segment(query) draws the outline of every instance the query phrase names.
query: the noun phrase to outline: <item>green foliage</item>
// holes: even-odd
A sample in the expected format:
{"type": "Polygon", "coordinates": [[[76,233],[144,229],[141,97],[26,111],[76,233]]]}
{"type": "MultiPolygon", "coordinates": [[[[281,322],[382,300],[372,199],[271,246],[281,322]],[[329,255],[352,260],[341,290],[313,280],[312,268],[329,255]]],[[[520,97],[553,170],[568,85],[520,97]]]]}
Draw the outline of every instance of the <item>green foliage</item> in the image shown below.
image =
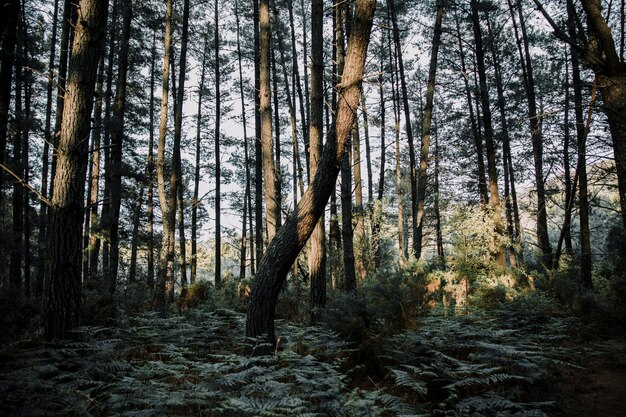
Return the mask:
{"type": "Polygon", "coordinates": [[[547,399],[541,399],[553,377],[551,371],[558,366],[565,366],[574,353],[557,345],[564,338],[572,323],[562,320],[550,320],[538,328],[521,325],[510,312],[503,312],[491,318],[476,315],[451,317],[433,316],[423,319],[419,330],[407,330],[388,339],[385,344],[385,357],[389,371],[388,384],[384,390],[396,400],[386,402],[390,406],[398,406],[403,414],[455,416],[480,415],[508,416],[517,415],[546,415],[545,411],[554,408],[555,404],[547,399]],[[547,344],[538,342],[544,337],[551,342],[547,344]],[[532,396],[535,401],[527,401],[532,396]]]}

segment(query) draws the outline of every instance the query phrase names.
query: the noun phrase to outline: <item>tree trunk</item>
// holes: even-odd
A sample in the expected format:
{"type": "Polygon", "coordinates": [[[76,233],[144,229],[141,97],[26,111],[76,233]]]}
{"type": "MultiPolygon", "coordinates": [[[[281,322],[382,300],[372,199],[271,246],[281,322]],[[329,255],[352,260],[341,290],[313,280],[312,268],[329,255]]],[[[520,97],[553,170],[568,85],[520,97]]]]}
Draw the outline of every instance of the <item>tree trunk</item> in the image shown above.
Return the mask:
{"type": "Polygon", "coordinates": [[[527,33],[522,10],[520,5],[515,6],[509,1],[509,6],[515,32],[525,88],[528,101],[528,113],[531,135],[531,139],[533,152],[535,181],[537,204],[537,235],[538,245],[542,253],[541,262],[546,269],[552,269],[552,250],[549,239],[545,195],[545,184],[543,170],[543,136],[537,112],[535,85],[531,58],[530,57],[527,33]],[[517,7],[521,37],[520,39],[515,21],[514,7],[517,7]]]}
{"type": "MultiPolygon", "coordinates": [[[[191,269],[190,282],[195,283],[197,276],[197,252],[198,208],[200,204],[199,197],[199,187],[201,176],[201,160],[202,138],[201,128],[202,124],[202,109],[205,86],[205,79],[207,62],[209,32],[207,31],[204,44],[200,78],[200,83],[198,89],[198,102],[196,114],[195,163],[194,185],[192,201],[191,232],[191,269]]],[[[245,134],[245,117],[244,119],[244,136],[245,134]]],[[[238,16],[237,17],[237,25],[239,25],[238,16]]]]}
{"type": "MultiPolygon", "coordinates": [[[[299,105],[301,123],[302,135],[304,142],[307,177],[310,181],[311,177],[310,168],[311,164],[310,159],[309,127],[307,123],[308,115],[305,111],[305,101],[303,97],[303,92],[300,78],[298,60],[298,54],[296,44],[296,39],[293,8],[293,0],[287,2],[289,15],[291,42],[292,58],[292,68],[295,78],[295,87],[297,92],[299,105]]],[[[304,62],[305,72],[307,68],[306,47],[306,40],[304,43],[303,51],[305,55],[304,62]]],[[[303,12],[303,18],[305,35],[306,37],[306,17],[303,12]]],[[[309,101],[307,97],[306,104],[307,106],[309,101]]],[[[301,158],[298,152],[298,160],[301,158]]],[[[313,47],[316,48],[315,43],[313,47]]]]}
{"type": "Polygon", "coordinates": [[[222,280],[221,271],[221,176],[221,166],[220,137],[221,133],[220,129],[221,113],[220,73],[219,36],[219,15],[218,0],[215,0],[214,7],[214,41],[215,61],[214,65],[215,87],[215,132],[214,136],[215,156],[215,229],[215,286],[219,288],[222,280]]]}
{"type": "MultiPolygon", "coordinates": [[[[23,237],[24,206],[23,189],[22,184],[18,181],[14,181],[11,206],[12,210],[12,240],[9,264],[9,282],[11,291],[15,297],[21,297],[23,288],[22,283],[23,237]]],[[[15,114],[12,131],[13,153],[11,168],[16,174],[23,178],[23,167],[21,163],[22,155],[22,129],[24,129],[25,121],[23,117],[23,103],[24,75],[23,71],[24,57],[24,44],[25,40],[21,37],[17,37],[15,52],[15,114]]],[[[19,34],[20,25],[17,25],[16,30],[19,34]]]]}
{"type": "Polygon", "coordinates": [[[445,261],[442,231],[442,225],[440,208],[440,204],[439,167],[440,156],[438,138],[437,130],[435,130],[434,140],[435,138],[435,152],[434,159],[435,157],[434,176],[434,203],[436,238],[436,255],[442,263],[445,261]]]}
{"type": "Polygon", "coordinates": [[[242,58],[240,36],[240,25],[238,7],[238,2],[235,0],[235,13],[237,29],[237,47],[239,78],[239,82],[244,140],[245,177],[245,190],[244,197],[246,200],[244,203],[244,212],[243,219],[244,225],[242,235],[242,247],[241,251],[242,261],[242,267],[240,271],[240,278],[245,279],[246,247],[246,241],[245,222],[248,221],[246,218],[246,206],[249,212],[249,223],[251,236],[250,240],[251,272],[254,276],[254,244],[252,222],[251,189],[250,159],[249,155],[247,129],[247,121],[245,107],[245,98],[243,81],[242,58]]]}
{"type": "Polygon", "coordinates": [[[367,49],[376,2],[372,0],[356,0],[356,17],[351,34],[342,81],[338,87],[341,94],[337,112],[337,120],[333,130],[329,133],[313,184],[308,187],[297,208],[293,211],[268,247],[255,280],[249,303],[246,325],[246,337],[254,340],[255,347],[253,354],[270,354],[275,347],[274,314],[277,298],[291,266],[313,231],[321,216],[334,187],[349,140],[350,132],[356,116],[354,109],[358,107],[367,49]]]}
{"type": "Polygon", "coordinates": [[[354,192],[355,196],[354,215],[356,218],[356,239],[358,256],[355,257],[359,280],[362,282],[365,278],[366,273],[365,260],[365,224],[364,217],[363,194],[361,167],[361,160],[359,126],[357,117],[353,131],[353,140],[352,138],[353,151],[351,160],[354,172],[354,192]]]}
{"type": "Polygon", "coordinates": [[[517,266],[517,258],[515,240],[515,234],[513,216],[513,209],[510,190],[510,171],[514,168],[509,164],[510,144],[508,125],[506,113],[504,92],[499,57],[495,47],[495,43],[489,18],[487,20],[489,35],[492,40],[489,45],[494,68],[494,75],[498,98],[497,103],[500,114],[501,124],[502,152],[502,157],[504,184],[505,214],[507,222],[507,232],[511,241],[511,246],[509,252],[509,262],[512,267],[517,266]]]}
{"type": "Polygon", "coordinates": [[[148,187],[147,196],[147,273],[146,281],[150,293],[155,289],[154,263],[154,183],[155,171],[153,151],[154,145],[154,95],[156,67],[156,30],[153,28],[153,34],[151,54],[150,99],[149,97],[149,140],[147,164],[146,168],[147,172],[148,187]]]}
{"type": "MultiPolygon", "coordinates": [[[[581,270],[581,275],[584,286],[588,288],[592,288],[592,265],[590,235],[589,218],[589,209],[588,188],[586,160],[586,139],[589,128],[585,126],[582,107],[582,83],[580,73],[580,60],[577,51],[570,47],[570,52],[572,64],[572,82],[574,90],[574,103],[576,126],[578,159],[576,171],[578,175],[579,185],[579,210],[580,232],[581,262],[580,266],[581,270]]],[[[574,21],[576,11],[572,0],[567,0],[568,18],[568,31],[571,37],[576,37],[576,30],[574,21]]],[[[589,112],[591,112],[593,101],[589,108],[589,112]]],[[[625,207],[622,204],[622,215],[625,207]]],[[[620,188],[620,194],[623,195],[623,191],[620,188]]],[[[616,153],[616,162],[619,163],[616,153]]]]}
{"type": "Polygon", "coordinates": [[[264,250],[263,233],[263,177],[261,129],[260,102],[260,39],[259,16],[259,0],[253,0],[254,45],[254,49],[255,57],[254,61],[255,83],[255,109],[254,113],[255,117],[255,174],[254,178],[255,184],[255,237],[257,270],[260,264],[264,250]]]}
{"type": "Polygon", "coordinates": [[[270,74],[270,23],[269,0],[259,0],[260,52],[259,70],[260,82],[259,90],[260,98],[259,110],[261,122],[261,136],[262,156],[263,176],[265,192],[267,240],[271,241],[275,235],[280,222],[280,208],[278,204],[278,196],[279,192],[272,140],[272,120],[270,74]]]}
{"type": "MultiPolygon", "coordinates": [[[[46,115],[44,127],[44,145],[42,153],[42,163],[41,184],[40,193],[45,197],[49,196],[48,195],[50,145],[54,143],[54,138],[51,125],[54,77],[54,68],[56,56],[57,30],[58,22],[59,0],[55,0],[53,13],[52,26],[52,32],[50,42],[50,51],[48,65],[48,71],[46,109],[46,115]]],[[[36,268],[36,275],[35,296],[41,296],[43,292],[43,286],[45,270],[45,251],[48,209],[47,205],[42,201],[40,204],[38,231],[38,241],[39,255],[36,268]]],[[[0,152],[4,149],[0,146],[0,152]]]]}
{"type": "Polygon", "coordinates": [[[139,195],[138,199],[135,204],[132,218],[132,222],[133,226],[131,238],[131,253],[129,270],[128,279],[129,282],[136,282],[137,266],[137,259],[139,239],[139,229],[141,221],[141,211],[143,203],[144,190],[142,185],[139,195]]]}
{"type": "Polygon", "coordinates": [[[478,124],[477,119],[475,115],[472,96],[472,90],[469,84],[469,74],[466,67],[463,40],[460,29],[458,14],[455,8],[455,23],[457,36],[459,43],[459,52],[461,63],[461,70],[465,87],[465,92],[468,105],[470,121],[476,150],[477,160],[478,182],[479,194],[482,204],[487,204],[488,200],[487,183],[485,173],[485,168],[483,146],[478,124]]]}
{"type": "Polygon", "coordinates": [[[436,7],[436,14],[431,54],[427,87],[426,102],[424,109],[422,124],[422,140],[420,152],[419,178],[417,190],[417,224],[416,233],[414,236],[414,248],[416,259],[420,259],[422,250],[426,193],[427,180],[428,178],[427,173],[429,158],[429,151],[431,136],[431,130],[433,115],[434,99],[438,53],[441,36],[441,32],[444,10],[443,0],[438,0],[436,7]]]}
{"type": "Polygon", "coordinates": [[[82,227],[85,178],[88,160],[88,145],[84,138],[88,137],[98,63],[102,49],[102,40],[105,34],[108,8],[108,2],[97,0],[81,0],[80,5],[81,18],[76,23],[69,74],[65,96],[64,115],[60,133],[55,174],[55,187],[52,198],[49,249],[47,265],[44,334],[46,340],[68,337],[71,330],[80,324],[81,294],[82,227]]]}
{"type": "MultiPolygon", "coordinates": [[[[106,101],[105,105],[104,128],[103,146],[104,154],[104,177],[103,202],[101,212],[101,226],[100,230],[104,236],[97,245],[101,246],[102,258],[102,275],[105,279],[110,275],[109,270],[110,250],[109,239],[106,235],[106,223],[111,211],[111,180],[112,182],[111,151],[112,117],[111,117],[113,102],[113,87],[115,60],[117,53],[116,42],[117,36],[110,36],[108,48],[105,97],[106,101]]],[[[110,21],[110,27],[108,33],[118,33],[118,11],[121,0],[113,0],[112,14],[110,21]]]]}
{"type": "MultiPolygon", "coordinates": [[[[106,227],[110,239],[109,268],[107,279],[109,294],[113,295],[116,290],[119,259],[119,225],[122,191],[123,152],[124,122],[126,103],[126,93],[128,66],[128,48],[120,48],[119,65],[114,109],[113,114],[110,157],[111,198],[109,215],[106,222],[106,227]]],[[[127,45],[130,39],[132,16],[132,0],[124,0],[123,23],[121,45],[127,45]]]]}
{"type": "MultiPolygon", "coordinates": [[[[311,5],[311,41],[312,45],[311,56],[311,78],[310,97],[311,103],[310,116],[310,136],[309,140],[310,148],[310,179],[316,175],[323,148],[323,105],[324,100],[323,81],[324,73],[323,50],[324,43],[323,38],[323,0],[312,0],[311,5]]],[[[316,322],[319,317],[319,309],[323,308],[326,302],[326,263],[327,259],[325,232],[325,217],[323,212],[311,236],[311,249],[309,253],[310,295],[311,312],[310,317],[312,322],[316,322]]]]}
{"type": "MultiPolygon", "coordinates": [[[[15,58],[15,50],[17,39],[17,33],[18,19],[20,8],[20,0],[9,0],[2,7],[3,11],[6,15],[5,19],[6,25],[3,29],[2,44],[2,50],[0,53],[1,64],[0,71],[0,164],[4,164],[7,142],[7,137],[11,96],[11,85],[13,77],[13,69],[15,58]]],[[[0,215],[2,214],[4,203],[3,191],[4,185],[4,172],[0,168],[0,215]]]]}
{"type": "Polygon", "coordinates": [[[157,279],[154,297],[154,307],[163,314],[165,314],[167,305],[166,290],[168,275],[173,274],[173,251],[169,251],[170,241],[170,216],[168,208],[165,173],[165,153],[168,111],[169,90],[172,20],[172,0],[166,0],[166,7],[164,45],[164,54],[163,67],[162,90],[160,110],[159,136],[156,165],[157,185],[162,216],[163,229],[162,236],[162,241],[157,272],[157,279]]]}
{"type": "MultiPolygon", "coordinates": [[[[352,212],[352,172],[351,161],[350,136],[347,139],[347,148],[343,157],[341,165],[341,212],[342,216],[341,225],[343,252],[343,273],[344,277],[343,288],[346,292],[352,293],[356,292],[356,278],[353,239],[352,212]]],[[[335,11],[336,25],[335,31],[336,35],[337,53],[336,57],[337,63],[337,72],[338,80],[337,85],[342,85],[342,78],[345,65],[344,23],[346,22],[346,5],[342,4],[338,4],[335,11]]],[[[353,135],[354,124],[353,124],[350,135],[353,135]]]]}
{"type": "Polygon", "coordinates": [[[369,122],[367,106],[365,94],[363,92],[361,99],[361,104],[363,120],[363,126],[365,145],[366,164],[367,178],[368,200],[368,205],[371,205],[373,198],[373,180],[371,158],[371,153],[369,131],[369,122]]]}
{"type": "Polygon", "coordinates": [[[397,68],[398,52],[396,48],[392,49],[390,40],[389,49],[392,52],[389,59],[393,61],[391,67],[393,69],[391,72],[392,96],[394,116],[395,150],[395,169],[396,179],[398,215],[397,223],[399,266],[402,268],[406,259],[408,258],[408,249],[404,242],[406,233],[404,226],[404,191],[402,169],[402,164],[400,140],[400,113],[399,98],[397,82],[395,75],[395,69],[397,68]]]}
{"type": "MultiPolygon", "coordinates": [[[[480,86],[481,101],[483,109],[483,122],[487,160],[487,168],[489,180],[489,187],[490,201],[493,212],[494,231],[497,236],[501,235],[503,230],[502,224],[495,155],[495,149],[488,89],[486,75],[483,44],[478,11],[478,5],[477,0],[471,0],[472,16],[473,27],[476,46],[476,56],[480,86]]],[[[495,261],[501,266],[506,266],[506,260],[504,249],[501,244],[494,242],[495,261]]]]}
{"type": "Polygon", "coordinates": [[[409,101],[400,39],[395,6],[395,0],[387,0],[387,4],[390,10],[392,22],[393,34],[398,65],[403,104],[403,109],[405,116],[405,127],[409,149],[410,178],[411,192],[411,207],[412,229],[413,240],[412,249],[415,255],[419,255],[420,249],[416,238],[418,234],[417,230],[418,226],[417,220],[417,177],[415,152],[413,134],[410,116],[409,101]]]}

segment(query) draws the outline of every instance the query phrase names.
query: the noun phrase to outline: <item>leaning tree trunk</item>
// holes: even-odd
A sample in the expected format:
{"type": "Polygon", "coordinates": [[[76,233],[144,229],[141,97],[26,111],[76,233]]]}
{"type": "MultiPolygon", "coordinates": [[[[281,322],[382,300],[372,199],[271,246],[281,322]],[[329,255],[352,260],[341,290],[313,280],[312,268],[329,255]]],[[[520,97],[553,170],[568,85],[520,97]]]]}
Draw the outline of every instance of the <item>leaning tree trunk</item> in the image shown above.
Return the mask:
{"type": "Polygon", "coordinates": [[[314,179],[295,209],[270,243],[257,273],[249,303],[246,325],[246,337],[253,339],[255,354],[270,354],[275,347],[274,313],[279,292],[294,261],[310,236],[323,213],[334,186],[349,140],[350,133],[356,116],[355,110],[358,106],[361,90],[365,60],[376,2],[372,0],[356,0],[356,10],[350,38],[342,80],[338,87],[340,95],[335,126],[328,135],[326,144],[314,179]]]}
{"type": "Polygon", "coordinates": [[[88,143],[83,139],[89,136],[91,113],[99,58],[102,51],[102,40],[105,34],[108,9],[108,1],[96,0],[81,0],[80,5],[80,17],[76,24],[70,67],[65,95],[64,115],[60,133],[55,174],[55,186],[50,209],[51,215],[49,247],[46,277],[44,335],[46,340],[68,337],[71,330],[80,324],[81,295],[82,232],[84,202],[84,189],[88,158],[88,143]]]}

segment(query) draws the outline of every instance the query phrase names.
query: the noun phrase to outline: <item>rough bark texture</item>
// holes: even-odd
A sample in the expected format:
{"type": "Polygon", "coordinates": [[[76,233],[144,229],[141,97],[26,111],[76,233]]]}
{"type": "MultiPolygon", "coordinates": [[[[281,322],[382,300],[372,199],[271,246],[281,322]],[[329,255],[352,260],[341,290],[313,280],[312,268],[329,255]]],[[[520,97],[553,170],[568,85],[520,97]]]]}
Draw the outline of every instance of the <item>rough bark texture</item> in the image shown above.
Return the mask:
{"type": "Polygon", "coordinates": [[[265,195],[267,238],[268,242],[273,239],[280,222],[280,210],[277,197],[279,192],[272,140],[272,120],[270,74],[270,23],[269,0],[261,0],[259,4],[260,52],[259,71],[260,83],[259,87],[260,101],[259,105],[262,153],[263,175],[265,195]]]}
{"type": "Polygon", "coordinates": [[[49,248],[46,278],[44,328],[44,336],[46,340],[68,337],[71,330],[80,324],[81,292],[82,231],[84,189],[88,158],[88,140],[91,113],[99,58],[102,52],[109,2],[100,0],[81,0],[80,5],[80,16],[76,25],[66,93],[64,115],[60,133],[55,174],[55,187],[52,199],[49,248]]]}
{"type": "Polygon", "coordinates": [[[275,347],[274,312],[278,295],[291,266],[313,231],[323,212],[334,186],[348,142],[350,132],[356,116],[355,112],[360,96],[365,61],[375,6],[375,0],[356,0],[355,18],[350,38],[342,82],[338,85],[339,95],[336,124],[328,135],[320,163],[312,184],[308,188],[297,207],[291,214],[268,247],[257,274],[250,299],[246,324],[246,337],[255,339],[255,354],[270,354],[275,347]]]}

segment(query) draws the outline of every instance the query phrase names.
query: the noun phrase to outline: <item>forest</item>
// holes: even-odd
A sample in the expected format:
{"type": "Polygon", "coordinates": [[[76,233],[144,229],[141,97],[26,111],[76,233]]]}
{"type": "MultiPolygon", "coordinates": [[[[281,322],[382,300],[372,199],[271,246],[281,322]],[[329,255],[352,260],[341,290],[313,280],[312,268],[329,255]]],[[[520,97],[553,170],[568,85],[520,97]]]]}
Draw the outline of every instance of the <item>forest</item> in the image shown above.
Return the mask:
{"type": "Polygon", "coordinates": [[[0,416],[626,416],[626,122],[625,0],[204,0],[2,0],[0,31],[0,416]]]}

